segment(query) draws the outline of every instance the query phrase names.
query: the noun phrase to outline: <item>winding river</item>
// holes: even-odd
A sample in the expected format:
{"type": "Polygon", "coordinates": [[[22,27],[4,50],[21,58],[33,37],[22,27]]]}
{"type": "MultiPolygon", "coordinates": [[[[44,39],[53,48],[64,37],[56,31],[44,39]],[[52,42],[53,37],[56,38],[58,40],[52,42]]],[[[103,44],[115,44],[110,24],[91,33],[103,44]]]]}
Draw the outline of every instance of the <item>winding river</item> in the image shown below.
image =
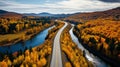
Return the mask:
{"type": "MultiPolygon", "coordinates": [[[[41,44],[45,41],[45,37],[46,37],[48,33],[48,29],[49,30],[53,27],[55,27],[53,26],[49,28],[48,28],[43,31],[39,33],[34,37],[33,38],[28,40],[23,43],[24,42],[20,42],[9,46],[1,46],[0,48],[0,52],[3,53],[8,53],[6,52],[11,53],[21,50],[23,51],[26,49],[27,49],[37,46],[41,44]]],[[[78,41],[77,37],[73,34],[73,31],[74,25],[71,30],[69,32],[73,41],[75,42],[82,51],[84,50],[86,54],[85,55],[87,59],[93,63],[95,67],[109,67],[111,66],[96,56],[91,53],[86,49],[82,46],[82,44],[78,41]]]]}
{"type": "Polygon", "coordinates": [[[51,26],[53,27],[50,27],[39,33],[34,37],[33,38],[28,40],[23,43],[24,42],[20,42],[9,46],[1,46],[0,48],[0,52],[3,53],[12,53],[20,50],[24,51],[25,49],[29,49],[33,47],[37,46],[41,44],[45,41],[45,37],[46,37],[48,33],[48,29],[49,30],[55,26],[51,26]]]}
{"type": "Polygon", "coordinates": [[[82,44],[78,41],[77,37],[73,34],[73,31],[74,25],[71,30],[69,32],[73,41],[75,42],[82,51],[84,50],[85,51],[85,55],[87,59],[93,63],[95,67],[109,67],[111,66],[96,56],[91,53],[86,49],[82,46],[82,44]]]}

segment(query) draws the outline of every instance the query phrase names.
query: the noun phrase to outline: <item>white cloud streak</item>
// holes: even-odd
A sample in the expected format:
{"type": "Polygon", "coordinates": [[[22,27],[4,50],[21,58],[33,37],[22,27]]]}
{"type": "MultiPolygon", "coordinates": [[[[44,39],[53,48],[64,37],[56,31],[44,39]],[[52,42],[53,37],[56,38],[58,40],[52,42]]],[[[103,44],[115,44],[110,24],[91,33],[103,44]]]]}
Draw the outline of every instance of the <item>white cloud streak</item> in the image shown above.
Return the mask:
{"type": "Polygon", "coordinates": [[[1,0],[0,3],[1,4],[4,6],[0,6],[0,8],[5,10],[17,12],[24,13],[38,13],[43,12],[58,13],[68,13],[83,12],[88,12],[105,10],[117,7],[119,6],[120,8],[120,3],[107,3],[97,0],[67,0],[54,3],[54,4],[47,2],[41,5],[39,4],[22,4],[20,3],[7,0],[5,1],[6,0],[1,0]]]}

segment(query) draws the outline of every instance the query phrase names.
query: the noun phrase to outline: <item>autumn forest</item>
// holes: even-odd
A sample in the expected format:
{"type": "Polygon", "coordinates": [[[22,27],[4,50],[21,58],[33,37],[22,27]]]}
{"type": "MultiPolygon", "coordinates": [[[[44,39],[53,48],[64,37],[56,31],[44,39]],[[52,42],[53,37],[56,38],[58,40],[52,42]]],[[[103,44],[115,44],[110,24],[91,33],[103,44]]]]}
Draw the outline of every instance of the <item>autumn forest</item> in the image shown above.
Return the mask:
{"type": "Polygon", "coordinates": [[[21,13],[13,12],[5,10],[0,10],[0,67],[119,67],[120,59],[120,7],[115,7],[117,8],[114,8],[102,11],[86,12],[81,12],[69,14],[58,14],[42,13],[38,14],[30,13],[21,13]]]}

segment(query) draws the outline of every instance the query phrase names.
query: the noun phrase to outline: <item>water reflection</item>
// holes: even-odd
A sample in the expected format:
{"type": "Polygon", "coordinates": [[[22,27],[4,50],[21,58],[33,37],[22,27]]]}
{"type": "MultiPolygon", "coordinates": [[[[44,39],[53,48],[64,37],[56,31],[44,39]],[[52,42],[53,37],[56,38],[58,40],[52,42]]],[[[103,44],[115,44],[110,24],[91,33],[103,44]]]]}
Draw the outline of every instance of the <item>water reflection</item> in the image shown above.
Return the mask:
{"type": "Polygon", "coordinates": [[[55,26],[53,26],[49,28],[44,30],[45,31],[43,31],[39,33],[34,37],[33,38],[28,40],[24,42],[20,42],[9,46],[1,46],[0,48],[0,52],[3,53],[12,53],[20,50],[25,51],[23,50],[27,49],[37,46],[41,44],[45,41],[45,37],[47,36],[48,32],[48,30],[54,27],[55,26]]]}
{"type": "Polygon", "coordinates": [[[85,51],[85,55],[87,59],[93,63],[95,67],[110,67],[108,64],[101,59],[95,56],[82,46],[81,42],[80,44],[77,38],[73,33],[73,31],[74,25],[71,30],[69,32],[73,41],[75,42],[82,51],[84,50],[85,51]]]}

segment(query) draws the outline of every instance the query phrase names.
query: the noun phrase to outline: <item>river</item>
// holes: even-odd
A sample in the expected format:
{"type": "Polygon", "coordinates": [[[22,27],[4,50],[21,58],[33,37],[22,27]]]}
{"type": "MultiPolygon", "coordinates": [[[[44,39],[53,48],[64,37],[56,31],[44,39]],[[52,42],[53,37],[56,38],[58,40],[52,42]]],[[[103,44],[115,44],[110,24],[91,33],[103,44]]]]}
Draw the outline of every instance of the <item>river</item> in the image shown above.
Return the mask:
{"type": "Polygon", "coordinates": [[[3,53],[12,53],[20,50],[25,51],[23,50],[27,49],[37,46],[41,44],[45,41],[45,37],[46,37],[48,33],[48,29],[49,30],[55,26],[51,26],[53,27],[50,27],[37,34],[37,35],[30,39],[24,42],[19,42],[15,44],[8,46],[1,46],[0,48],[0,52],[3,53]]]}
{"type": "Polygon", "coordinates": [[[85,55],[87,59],[93,63],[95,67],[109,67],[111,66],[98,57],[89,52],[88,50],[84,48],[80,42],[79,42],[77,37],[73,34],[73,31],[74,25],[71,30],[69,32],[73,41],[75,42],[82,51],[84,50],[85,51],[85,55]]]}

